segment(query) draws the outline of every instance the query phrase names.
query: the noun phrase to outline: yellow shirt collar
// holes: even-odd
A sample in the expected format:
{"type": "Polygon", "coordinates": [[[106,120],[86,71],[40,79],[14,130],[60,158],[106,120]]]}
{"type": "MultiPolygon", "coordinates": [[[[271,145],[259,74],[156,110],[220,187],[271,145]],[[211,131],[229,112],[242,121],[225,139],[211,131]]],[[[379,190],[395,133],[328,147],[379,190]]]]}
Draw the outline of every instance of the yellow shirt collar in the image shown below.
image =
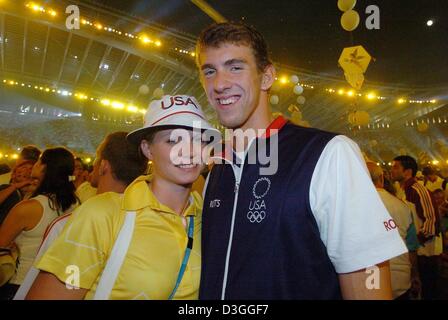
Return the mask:
{"type": "MultiPolygon", "coordinates": [[[[148,184],[152,178],[148,175],[144,175],[139,177],[130,184],[126,189],[124,193],[124,199],[122,209],[126,211],[137,211],[148,207],[154,210],[168,213],[177,214],[169,207],[159,202],[149,187],[148,184]]],[[[202,211],[202,200],[200,195],[196,191],[190,193],[190,204],[185,211],[184,216],[188,216],[192,215],[195,216],[202,211]]]]}

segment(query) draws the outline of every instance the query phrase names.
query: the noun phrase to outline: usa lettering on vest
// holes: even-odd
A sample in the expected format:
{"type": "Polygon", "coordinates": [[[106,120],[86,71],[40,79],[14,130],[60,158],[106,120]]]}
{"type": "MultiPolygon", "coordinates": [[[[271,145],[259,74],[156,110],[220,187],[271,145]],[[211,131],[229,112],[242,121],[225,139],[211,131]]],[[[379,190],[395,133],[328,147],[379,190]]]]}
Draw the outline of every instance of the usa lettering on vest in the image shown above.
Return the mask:
{"type": "Polygon", "coordinates": [[[163,99],[161,102],[161,108],[165,110],[170,108],[175,105],[179,106],[192,104],[197,110],[198,108],[194,102],[190,97],[188,97],[184,100],[185,99],[181,96],[173,96],[175,97],[170,97],[169,102],[170,104],[167,106],[165,106],[165,102],[163,99]]]}

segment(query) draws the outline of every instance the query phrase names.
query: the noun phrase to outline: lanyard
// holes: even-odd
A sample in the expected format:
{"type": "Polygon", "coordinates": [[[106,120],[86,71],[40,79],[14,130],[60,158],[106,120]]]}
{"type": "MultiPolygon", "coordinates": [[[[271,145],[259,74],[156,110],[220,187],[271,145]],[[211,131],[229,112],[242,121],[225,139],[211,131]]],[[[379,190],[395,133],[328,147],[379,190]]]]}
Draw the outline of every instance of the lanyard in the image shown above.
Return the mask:
{"type": "Polygon", "coordinates": [[[188,241],[181,267],[179,271],[175,287],[174,288],[168,299],[172,300],[180,284],[184,274],[189,258],[193,245],[194,225],[194,219],[192,215],[189,220],[188,239],[188,241]]]}

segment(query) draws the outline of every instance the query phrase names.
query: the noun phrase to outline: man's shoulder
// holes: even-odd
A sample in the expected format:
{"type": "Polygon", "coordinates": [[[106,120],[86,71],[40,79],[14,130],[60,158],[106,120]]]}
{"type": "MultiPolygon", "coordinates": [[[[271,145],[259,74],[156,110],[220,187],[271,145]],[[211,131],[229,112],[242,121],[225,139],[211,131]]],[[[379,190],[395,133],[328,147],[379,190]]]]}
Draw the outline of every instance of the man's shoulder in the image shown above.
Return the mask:
{"type": "Polygon", "coordinates": [[[290,122],[288,122],[284,127],[282,131],[288,134],[313,137],[320,136],[324,137],[328,137],[330,138],[339,135],[339,133],[332,132],[323,130],[316,128],[299,126],[294,124],[290,122]]]}
{"type": "Polygon", "coordinates": [[[312,145],[314,150],[319,150],[318,146],[324,147],[337,136],[340,136],[340,134],[315,128],[305,127],[299,126],[292,123],[288,122],[280,132],[279,137],[279,145],[284,147],[290,150],[291,144],[304,147],[308,145],[312,145]]]}
{"type": "Polygon", "coordinates": [[[387,191],[383,189],[378,190],[378,191],[382,200],[386,203],[393,205],[395,207],[403,209],[407,209],[408,207],[405,202],[401,200],[395,196],[391,194],[387,191]]]}
{"type": "Polygon", "coordinates": [[[76,210],[76,215],[94,215],[96,219],[105,218],[118,212],[119,212],[121,207],[123,196],[122,194],[114,192],[105,192],[90,198],[79,206],[76,210]]]}

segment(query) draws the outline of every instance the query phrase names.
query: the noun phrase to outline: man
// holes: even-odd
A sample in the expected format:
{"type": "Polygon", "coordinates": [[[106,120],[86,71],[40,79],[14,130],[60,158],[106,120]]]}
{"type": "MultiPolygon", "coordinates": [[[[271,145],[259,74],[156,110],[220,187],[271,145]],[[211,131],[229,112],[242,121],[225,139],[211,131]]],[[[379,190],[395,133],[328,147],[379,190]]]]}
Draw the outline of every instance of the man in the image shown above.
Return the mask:
{"type": "Polygon", "coordinates": [[[1,225],[11,209],[18,203],[23,200],[30,196],[34,190],[34,185],[32,184],[31,175],[32,169],[35,162],[30,160],[26,160],[15,166],[13,172],[12,176],[12,180],[10,184],[0,185],[0,225],[1,225]]]}
{"type": "Polygon", "coordinates": [[[433,192],[438,189],[445,190],[446,190],[446,183],[444,179],[437,175],[436,171],[433,167],[429,166],[423,168],[422,173],[424,177],[423,185],[430,191],[433,192]]]}
{"type": "Polygon", "coordinates": [[[383,171],[375,162],[366,162],[373,182],[383,203],[393,219],[395,224],[390,227],[398,228],[400,235],[405,242],[410,253],[405,253],[390,260],[391,278],[392,290],[394,299],[403,300],[408,300],[419,295],[420,287],[420,280],[418,272],[417,253],[419,246],[414,223],[412,210],[408,205],[384,189],[384,183],[385,179],[383,171]]]}
{"type": "MultiPolygon", "coordinates": [[[[97,149],[97,156],[94,163],[94,167],[92,175],[92,184],[97,190],[97,195],[108,193],[111,205],[121,202],[121,195],[129,184],[137,177],[145,173],[147,166],[147,161],[138,154],[138,149],[129,143],[126,139],[127,132],[115,132],[107,136],[97,149]],[[118,202],[116,197],[120,198],[118,202]]],[[[62,231],[72,215],[70,213],[59,217],[50,224],[45,233],[44,238],[35,261],[39,261],[40,258],[47,250],[62,231]]],[[[14,299],[19,300],[24,299],[39,273],[38,268],[32,267],[28,273],[23,283],[20,287],[14,299]]],[[[77,211],[72,214],[75,215],[77,211]]]]}
{"type": "Polygon", "coordinates": [[[211,26],[202,32],[197,42],[196,55],[201,81],[210,103],[216,111],[220,122],[227,128],[236,129],[227,140],[237,146],[224,150],[221,163],[214,166],[209,176],[204,200],[200,299],[365,299],[391,299],[390,277],[388,260],[408,251],[396,230],[385,228],[384,222],[391,220],[372,184],[358,146],[346,137],[314,129],[298,127],[279,117],[273,120],[269,108],[269,91],[275,79],[275,69],[269,59],[266,43],[261,35],[251,27],[234,23],[223,23],[211,26]],[[365,283],[372,269],[365,269],[377,265],[373,270],[380,282],[374,289],[365,283]],[[272,160],[268,166],[261,155],[264,151],[272,160]]]}
{"type": "MultiPolygon", "coordinates": [[[[15,163],[15,167],[21,164],[22,162],[27,161],[37,162],[38,159],[41,153],[41,152],[36,146],[32,145],[28,145],[24,147],[23,147],[15,163]]],[[[12,178],[12,174],[14,170],[10,171],[10,172],[0,175],[0,185],[4,184],[8,184],[11,182],[12,178]]]]}
{"type": "Polygon", "coordinates": [[[422,284],[422,295],[423,299],[433,299],[435,296],[439,256],[442,252],[442,239],[439,234],[439,220],[437,208],[430,193],[424,186],[417,182],[415,177],[418,168],[416,160],[412,157],[403,155],[395,158],[391,168],[391,175],[392,179],[399,182],[401,187],[405,191],[406,200],[414,204],[416,216],[413,221],[416,223],[417,234],[419,241],[422,247],[417,250],[419,270],[422,284]]]}

